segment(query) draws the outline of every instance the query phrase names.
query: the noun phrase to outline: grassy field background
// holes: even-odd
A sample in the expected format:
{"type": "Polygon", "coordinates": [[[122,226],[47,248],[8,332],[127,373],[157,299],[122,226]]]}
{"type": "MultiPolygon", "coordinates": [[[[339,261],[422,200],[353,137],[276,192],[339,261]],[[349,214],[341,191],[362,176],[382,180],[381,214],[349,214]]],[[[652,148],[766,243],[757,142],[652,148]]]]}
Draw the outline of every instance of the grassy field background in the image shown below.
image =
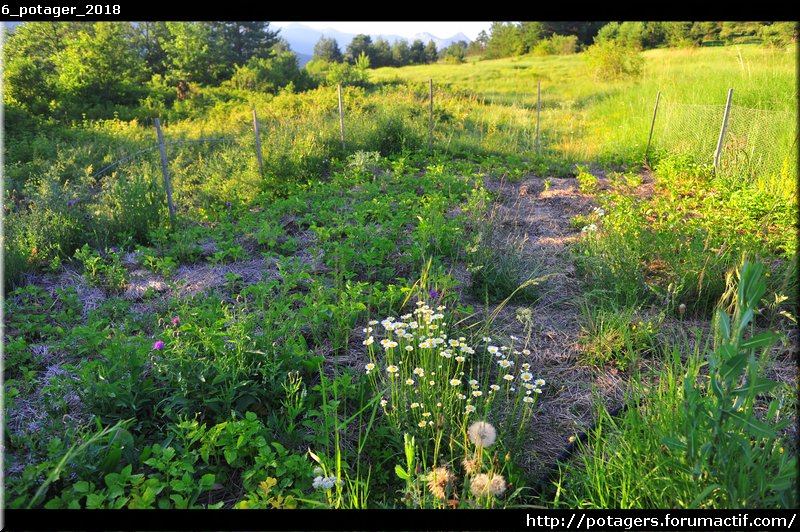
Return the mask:
{"type": "Polygon", "coordinates": [[[540,57],[534,56],[470,62],[458,65],[430,65],[376,69],[371,76],[376,82],[399,80],[421,83],[433,78],[435,85],[450,87],[476,95],[489,105],[475,110],[477,120],[487,124],[486,137],[499,128],[515,127],[524,135],[514,145],[521,155],[533,157],[537,81],[542,83],[540,137],[543,152],[568,161],[620,164],[637,164],[643,159],[657,93],[662,97],[653,142],[653,149],[687,151],[709,164],[716,144],[729,88],[733,88],[733,105],[765,111],[754,113],[732,113],[731,120],[741,132],[757,132],[748,149],[758,153],[766,152],[770,162],[765,170],[752,169],[749,177],[766,188],[791,197],[795,188],[787,183],[797,172],[796,142],[797,84],[796,74],[797,54],[795,49],[773,49],[753,45],[715,48],[650,50],[642,53],[645,60],[642,77],[630,80],[601,81],[595,78],[584,54],[540,57]],[[692,138],[692,143],[681,145],[675,139],[692,138]]]}

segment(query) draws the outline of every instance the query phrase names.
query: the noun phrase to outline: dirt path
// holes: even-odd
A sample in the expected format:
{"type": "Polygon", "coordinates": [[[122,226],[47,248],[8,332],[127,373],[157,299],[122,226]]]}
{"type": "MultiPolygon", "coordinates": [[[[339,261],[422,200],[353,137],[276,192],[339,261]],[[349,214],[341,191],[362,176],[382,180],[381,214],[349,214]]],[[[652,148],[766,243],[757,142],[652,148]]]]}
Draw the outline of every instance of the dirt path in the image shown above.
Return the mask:
{"type": "MultiPolygon", "coordinates": [[[[594,207],[592,197],[579,191],[577,178],[552,178],[546,187],[544,178],[530,177],[521,182],[512,184],[487,183],[486,187],[500,195],[492,217],[503,234],[523,242],[521,251],[543,266],[544,272],[552,275],[542,286],[543,297],[533,305],[509,303],[499,314],[493,325],[495,336],[516,337],[518,346],[526,342],[531,354],[526,357],[535,375],[548,381],[532,422],[532,436],[524,445],[524,456],[519,457],[521,465],[535,478],[542,477],[569,444],[570,438],[587,429],[596,416],[595,397],[600,396],[611,409],[621,403],[623,378],[615,369],[595,369],[580,364],[578,340],[580,332],[580,285],[570,254],[569,245],[579,237],[580,231],[569,223],[576,214],[589,214],[594,207]]],[[[482,308],[478,302],[470,301],[477,308],[482,308]]]]}

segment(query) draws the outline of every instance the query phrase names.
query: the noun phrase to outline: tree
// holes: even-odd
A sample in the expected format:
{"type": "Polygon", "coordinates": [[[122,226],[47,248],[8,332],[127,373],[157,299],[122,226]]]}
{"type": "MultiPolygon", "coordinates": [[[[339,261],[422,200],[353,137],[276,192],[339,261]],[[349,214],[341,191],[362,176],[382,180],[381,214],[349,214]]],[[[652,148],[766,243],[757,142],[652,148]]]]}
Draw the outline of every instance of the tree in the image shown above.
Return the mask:
{"type": "Polygon", "coordinates": [[[392,48],[389,42],[381,38],[377,38],[373,46],[373,59],[372,66],[375,68],[387,66],[391,66],[393,63],[392,52],[392,48]]]}
{"type": "Polygon", "coordinates": [[[542,41],[545,30],[543,23],[539,22],[522,22],[519,27],[518,33],[521,43],[523,53],[530,53],[541,39],[542,41]]]}
{"type": "Polygon", "coordinates": [[[763,26],[760,33],[765,45],[776,47],[783,47],[787,46],[791,43],[796,43],[798,39],[798,26],[796,22],[775,22],[772,24],[763,26]]]}
{"type": "Polygon", "coordinates": [[[586,45],[591,44],[595,35],[608,21],[549,21],[542,23],[544,29],[543,36],[549,37],[554,34],[563,35],[576,35],[580,44],[586,45]]]}
{"type": "Polygon", "coordinates": [[[65,99],[77,105],[103,107],[111,104],[134,105],[141,94],[141,84],[145,79],[144,63],[130,45],[131,25],[127,22],[95,22],[67,40],[66,48],[58,54],[59,62],[58,86],[65,99]]]}
{"type": "Polygon", "coordinates": [[[733,22],[723,22],[719,31],[719,37],[727,42],[732,43],[741,38],[757,36],[763,26],[763,23],[755,22],[735,21],[733,22]]]}
{"type": "Polygon", "coordinates": [[[164,43],[171,37],[165,21],[146,21],[144,22],[138,22],[133,29],[133,33],[132,42],[137,54],[144,61],[147,71],[151,74],[156,74],[165,75],[167,68],[167,55],[164,49],[164,43]]]}
{"type": "Polygon", "coordinates": [[[463,63],[465,58],[468,45],[464,40],[452,43],[442,52],[446,62],[451,63],[463,63]]]}
{"type": "Polygon", "coordinates": [[[291,51],[280,51],[274,53],[268,58],[251,57],[245,66],[234,65],[236,70],[231,80],[232,84],[238,88],[274,93],[281,89],[290,87],[294,90],[304,90],[311,87],[313,83],[307,71],[299,68],[296,54],[291,51]]]}
{"type": "Polygon", "coordinates": [[[323,35],[315,45],[313,51],[313,60],[323,60],[329,62],[342,62],[342,53],[335,38],[327,38],[323,35]]]}
{"type": "Polygon", "coordinates": [[[392,52],[393,62],[395,66],[404,66],[409,64],[410,60],[410,50],[407,41],[400,39],[393,44],[392,52]]]}
{"type": "Polygon", "coordinates": [[[436,62],[438,58],[438,54],[436,45],[433,40],[429,40],[425,48],[425,63],[432,63],[436,62]]]}
{"type": "Polygon", "coordinates": [[[278,31],[269,30],[269,23],[263,22],[247,22],[235,21],[233,22],[216,22],[202,23],[208,25],[209,44],[209,74],[212,79],[218,81],[230,79],[234,72],[234,65],[244,65],[251,57],[267,59],[279,43],[278,31]]]}
{"type": "Polygon", "coordinates": [[[355,64],[359,56],[363,53],[373,61],[373,49],[371,37],[368,35],[358,33],[348,45],[346,49],[346,61],[352,64],[355,64]]]}
{"type": "Polygon", "coordinates": [[[518,25],[514,23],[493,22],[490,31],[490,36],[486,50],[486,54],[487,58],[493,58],[506,57],[516,55],[523,53],[523,49],[518,25]]]}
{"type": "Polygon", "coordinates": [[[58,99],[58,73],[60,65],[60,56],[67,46],[67,41],[83,27],[82,23],[66,22],[61,23],[47,22],[28,22],[17,27],[7,38],[3,51],[4,101],[10,103],[14,103],[34,114],[43,114],[48,112],[50,102],[58,99]]]}
{"type": "Polygon", "coordinates": [[[410,64],[424,64],[426,61],[425,46],[419,38],[413,41],[410,47],[410,64]]]}
{"type": "Polygon", "coordinates": [[[273,47],[278,41],[279,30],[275,31],[269,30],[269,22],[246,22],[239,21],[235,22],[210,22],[210,32],[212,40],[221,53],[220,60],[230,65],[237,64],[241,65],[246,63],[251,57],[266,58],[270,56],[273,47]]]}
{"type": "Polygon", "coordinates": [[[210,69],[212,62],[212,58],[209,47],[211,36],[210,28],[207,24],[200,22],[166,22],[170,38],[163,46],[166,55],[168,68],[166,76],[170,82],[176,83],[180,81],[205,83],[212,80],[210,69]]]}
{"type": "Polygon", "coordinates": [[[483,30],[481,30],[476,39],[469,44],[467,51],[468,55],[479,55],[484,53],[486,49],[489,39],[488,34],[483,30]]]}
{"type": "Polygon", "coordinates": [[[700,44],[692,36],[691,31],[693,24],[692,22],[684,21],[672,21],[663,23],[667,45],[673,47],[691,47],[700,44]]]}

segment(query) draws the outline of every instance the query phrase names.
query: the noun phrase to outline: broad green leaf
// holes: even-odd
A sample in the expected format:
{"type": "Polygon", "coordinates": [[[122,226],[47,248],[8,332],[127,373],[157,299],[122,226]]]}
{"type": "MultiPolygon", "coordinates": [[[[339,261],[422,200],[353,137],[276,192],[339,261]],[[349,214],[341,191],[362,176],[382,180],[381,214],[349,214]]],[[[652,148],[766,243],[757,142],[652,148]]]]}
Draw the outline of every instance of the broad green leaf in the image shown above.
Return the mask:
{"type": "Polygon", "coordinates": [[[755,381],[744,385],[732,391],[733,395],[743,395],[752,391],[755,394],[765,393],[774,388],[778,383],[778,382],[768,379],[757,377],[755,381]]]}
{"type": "Polygon", "coordinates": [[[229,465],[232,465],[238,457],[238,455],[235,449],[226,448],[224,451],[224,456],[226,460],[229,465]]]}
{"type": "Polygon", "coordinates": [[[751,337],[745,340],[740,343],[740,348],[747,349],[757,349],[770,346],[778,339],[778,335],[771,331],[767,331],[751,337]]]}
{"type": "Polygon", "coordinates": [[[410,479],[410,476],[399,464],[395,466],[395,472],[399,478],[406,481],[410,479]]]}
{"type": "Polygon", "coordinates": [[[748,433],[755,437],[771,438],[775,438],[774,432],[770,426],[756,419],[752,416],[738,411],[726,410],[726,412],[731,418],[736,420],[748,433]]]}
{"type": "Polygon", "coordinates": [[[730,358],[724,363],[722,365],[720,369],[720,375],[725,382],[730,382],[739,376],[747,364],[749,357],[745,354],[740,354],[730,358]]]}

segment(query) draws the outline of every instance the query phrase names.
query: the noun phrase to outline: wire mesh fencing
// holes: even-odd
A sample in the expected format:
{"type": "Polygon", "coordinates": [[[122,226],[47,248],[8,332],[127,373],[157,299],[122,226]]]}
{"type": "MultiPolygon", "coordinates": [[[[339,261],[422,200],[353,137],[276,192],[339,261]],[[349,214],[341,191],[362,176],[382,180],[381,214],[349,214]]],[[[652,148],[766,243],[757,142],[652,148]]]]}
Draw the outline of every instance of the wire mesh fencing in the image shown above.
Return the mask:
{"type": "Polygon", "coordinates": [[[677,102],[663,97],[655,124],[653,146],[667,152],[690,155],[700,163],[714,164],[717,149],[719,149],[719,158],[716,170],[718,176],[728,180],[741,180],[780,194],[791,193],[792,185],[787,187],[787,183],[793,183],[798,170],[797,143],[797,115],[791,112],[748,108],[734,104],[730,106],[721,145],[719,141],[725,115],[725,104],[701,105],[677,102]]]}

